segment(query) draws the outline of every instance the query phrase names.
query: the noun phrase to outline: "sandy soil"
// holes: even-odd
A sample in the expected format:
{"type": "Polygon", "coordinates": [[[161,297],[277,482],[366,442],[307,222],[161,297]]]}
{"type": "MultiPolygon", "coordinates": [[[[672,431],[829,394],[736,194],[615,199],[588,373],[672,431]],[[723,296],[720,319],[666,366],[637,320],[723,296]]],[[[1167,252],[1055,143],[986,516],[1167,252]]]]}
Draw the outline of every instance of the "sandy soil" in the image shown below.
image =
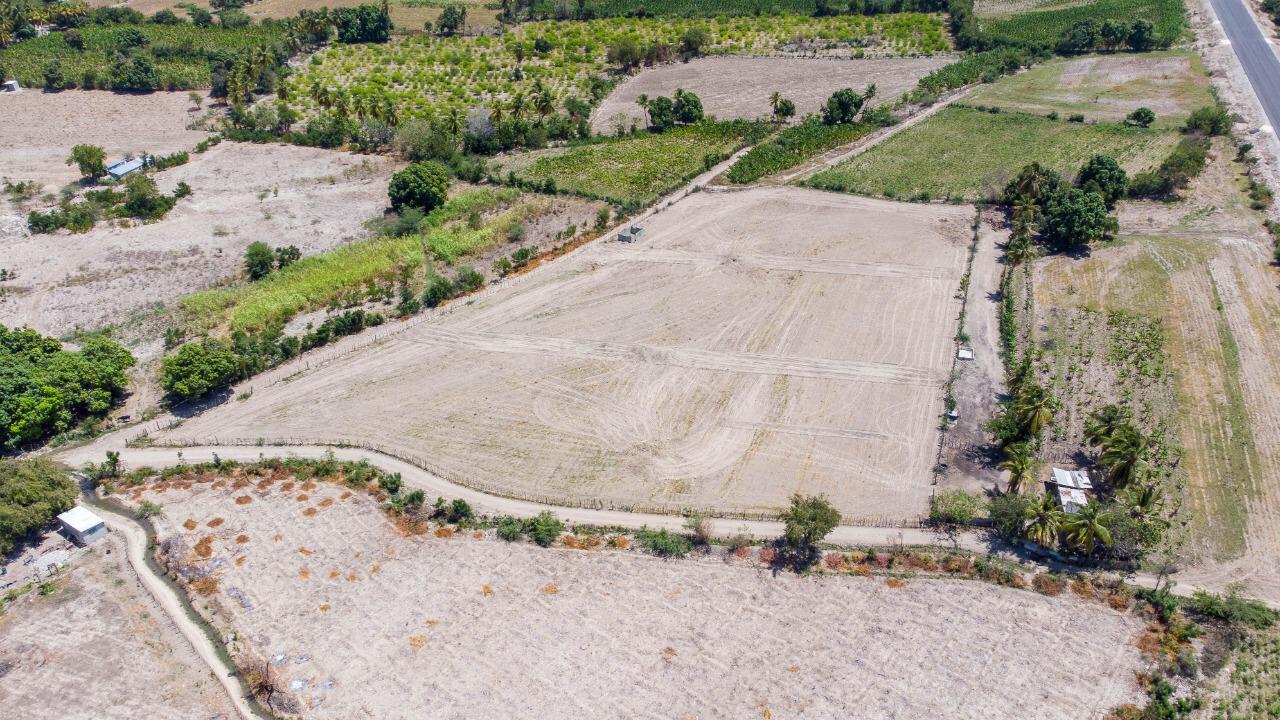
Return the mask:
{"type": "Polygon", "coordinates": [[[942,385],[950,368],[958,285],[966,260],[972,208],[898,204],[787,188],[698,193],[647,221],[648,238],[637,244],[599,243],[486,294],[436,321],[420,325],[281,385],[256,390],[252,398],[210,410],[167,435],[202,445],[201,438],[344,440],[377,444],[471,486],[570,506],[589,498],[606,506],[674,509],[692,505],[744,513],[781,507],[793,490],[828,494],[849,518],[894,523],[919,518],[929,494],[942,385]]]}
{"type": "Polygon", "coordinates": [[[0,297],[0,324],[26,324],[54,335],[121,322],[137,313],[241,272],[243,249],[258,239],[275,246],[293,244],[308,255],[363,236],[362,223],[380,214],[386,204],[386,183],[398,164],[386,158],[283,145],[257,145],[223,142],[185,164],[156,174],[161,191],[171,192],[178,182],[186,181],[195,191],[158,223],[121,227],[104,222],[84,234],[30,235],[22,222],[23,210],[44,206],[37,200],[20,209],[9,205],[7,222],[0,224],[0,250],[5,265],[18,272],[18,280],[10,285],[20,290],[0,297]]]}
{"type": "Polygon", "coordinates": [[[82,143],[99,145],[106,149],[109,162],[127,155],[166,154],[181,150],[189,150],[210,134],[186,127],[196,117],[187,92],[161,92],[133,94],[75,90],[47,93],[36,90],[25,90],[17,94],[0,95],[0,115],[5,119],[0,125],[0,175],[15,181],[32,180],[58,188],[79,178],[78,170],[65,162],[72,146],[82,143]]]}
{"type": "Polygon", "coordinates": [[[7,717],[42,717],[75,720],[157,718],[188,720],[195,718],[235,718],[235,712],[224,692],[153,600],[139,585],[124,557],[124,542],[111,535],[78,557],[56,593],[43,597],[33,592],[11,606],[0,619],[0,703],[7,717]]]}
{"type": "Polygon", "coordinates": [[[187,576],[217,579],[217,590],[197,602],[238,631],[242,655],[273,659],[273,671],[307,718],[485,717],[788,717],[1097,718],[1110,706],[1137,699],[1132,672],[1141,665],[1133,640],[1141,625],[1135,618],[1065,596],[1053,598],[966,581],[910,580],[903,588],[888,588],[882,578],[774,576],[747,561],[718,559],[663,561],[631,551],[576,551],[461,537],[405,536],[391,525],[370,498],[335,484],[286,484],[283,478],[262,487],[200,484],[139,495],[165,506],[161,540],[187,576]]]}
{"type": "Polygon", "coordinates": [[[717,57],[666,65],[642,71],[619,85],[592,113],[593,131],[600,133],[613,132],[615,114],[625,114],[627,127],[633,121],[643,124],[644,114],[634,101],[642,92],[652,98],[661,95],[672,96],[678,87],[695,92],[702,101],[705,113],[721,119],[766,118],[771,115],[770,96],[776,90],[797,105],[797,119],[817,111],[834,90],[852,86],[860,91],[871,82],[877,85],[879,102],[895,99],[930,71],[951,61],[948,57],[936,56],[927,58],[859,59],[830,60],[826,59],[717,57]]]}
{"type": "MultiPolygon", "coordinates": [[[[316,10],[326,7],[331,9],[362,4],[366,0],[256,0],[241,8],[256,20],[264,18],[283,19],[295,17],[301,9],[316,10]]],[[[425,21],[434,20],[442,13],[442,8],[428,7],[413,7],[405,3],[392,0],[389,4],[390,15],[395,28],[406,31],[421,31],[425,21]]],[[[127,0],[123,3],[112,0],[90,0],[90,6],[122,5],[150,15],[163,9],[172,9],[184,18],[187,14],[178,6],[184,4],[181,0],[127,0]]],[[[486,7],[488,0],[460,0],[461,4],[467,6],[467,26],[490,25],[496,21],[496,10],[486,7]]],[[[209,9],[209,0],[195,0],[194,4],[209,9]]]]}

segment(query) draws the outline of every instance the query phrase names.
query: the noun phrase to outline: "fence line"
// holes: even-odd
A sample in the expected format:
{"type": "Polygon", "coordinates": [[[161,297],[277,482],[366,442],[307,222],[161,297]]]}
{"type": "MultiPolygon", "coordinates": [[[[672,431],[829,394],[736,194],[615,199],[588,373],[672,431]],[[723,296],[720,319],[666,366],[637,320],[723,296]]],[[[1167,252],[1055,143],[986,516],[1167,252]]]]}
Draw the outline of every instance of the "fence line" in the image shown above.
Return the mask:
{"type": "MultiPolygon", "coordinates": [[[[158,439],[154,446],[179,448],[197,445],[251,447],[326,446],[361,449],[378,453],[400,460],[456,485],[497,497],[530,502],[542,505],[634,513],[684,516],[699,513],[720,518],[759,521],[777,521],[780,513],[773,511],[744,511],[677,503],[640,502],[610,498],[586,498],[567,495],[521,492],[489,482],[460,478],[417,454],[381,444],[360,440],[325,438],[223,438],[212,437],[197,439],[158,439]]],[[[922,516],[912,518],[860,517],[842,517],[841,524],[861,527],[918,528],[926,526],[922,516]]]]}

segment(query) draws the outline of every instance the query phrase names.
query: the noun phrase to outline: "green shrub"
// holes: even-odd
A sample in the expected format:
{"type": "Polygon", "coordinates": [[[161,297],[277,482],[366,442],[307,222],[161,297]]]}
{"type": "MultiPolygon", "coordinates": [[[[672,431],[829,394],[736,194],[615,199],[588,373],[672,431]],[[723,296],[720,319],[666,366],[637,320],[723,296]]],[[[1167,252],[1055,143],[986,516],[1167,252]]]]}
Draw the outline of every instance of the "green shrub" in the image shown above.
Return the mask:
{"type": "Polygon", "coordinates": [[[946,525],[969,525],[975,520],[982,506],[981,496],[977,494],[958,489],[952,489],[937,492],[930,498],[930,521],[935,524],[946,525]]]}
{"type": "Polygon", "coordinates": [[[659,557],[685,557],[692,549],[692,542],[686,537],[672,533],[665,529],[656,531],[645,529],[635,532],[636,541],[648,552],[659,557]]]}
{"type": "Polygon", "coordinates": [[[404,208],[415,208],[428,212],[443,204],[447,198],[448,174],[445,168],[437,162],[426,161],[413,163],[393,176],[388,189],[388,193],[392,207],[397,210],[404,208]]]}
{"type": "Polygon", "coordinates": [[[1277,612],[1261,602],[1244,597],[1242,585],[1235,584],[1228,586],[1226,593],[1221,595],[1197,590],[1190,600],[1186,602],[1187,607],[1205,616],[1217,619],[1235,625],[1245,625],[1257,629],[1264,629],[1272,626],[1277,621],[1277,612]]]}
{"type": "Polygon", "coordinates": [[[179,400],[190,400],[202,397],[233,382],[238,376],[236,357],[229,344],[219,339],[207,338],[200,342],[184,344],[175,352],[164,357],[161,364],[161,385],[166,392],[179,400]]]}
{"type": "Polygon", "coordinates": [[[52,522],[56,515],[69,509],[74,505],[77,494],[75,483],[50,460],[43,458],[32,458],[23,460],[0,460],[0,556],[7,555],[18,541],[52,522]]]}
{"type": "Polygon", "coordinates": [[[535,517],[525,521],[523,530],[537,544],[544,547],[548,547],[556,541],[564,530],[564,524],[550,511],[544,511],[535,517]]]}
{"type": "Polygon", "coordinates": [[[498,537],[508,542],[514,542],[520,540],[523,535],[524,527],[524,523],[512,517],[503,517],[498,520],[496,531],[498,537]]]}

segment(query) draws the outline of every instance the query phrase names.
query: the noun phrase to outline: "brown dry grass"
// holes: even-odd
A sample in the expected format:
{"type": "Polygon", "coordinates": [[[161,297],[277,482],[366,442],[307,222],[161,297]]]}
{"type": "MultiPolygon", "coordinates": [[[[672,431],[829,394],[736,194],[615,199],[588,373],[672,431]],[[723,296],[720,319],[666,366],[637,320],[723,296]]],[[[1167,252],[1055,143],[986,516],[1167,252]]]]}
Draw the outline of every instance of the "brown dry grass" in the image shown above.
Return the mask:
{"type": "Polygon", "coordinates": [[[184,528],[189,531],[194,530],[198,525],[197,521],[193,519],[187,519],[183,524],[184,528]]]}
{"type": "Polygon", "coordinates": [[[215,577],[201,577],[190,581],[189,585],[197,594],[204,595],[212,595],[218,592],[219,588],[219,580],[215,577]]]}
{"type": "Polygon", "coordinates": [[[218,518],[214,518],[207,522],[207,527],[212,528],[216,528],[222,525],[225,521],[223,518],[219,517],[218,518]]]}
{"type": "Polygon", "coordinates": [[[212,554],[212,543],[215,538],[211,535],[206,535],[194,546],[194,551],[197,556],[203,559],[208,559],[212,554]]]}
{"type": "Polygon", "coordinates": [[[247,505],[253,502],[253,497],[246,495],[242,495],[235,498],[236,505],[247,505]]]}

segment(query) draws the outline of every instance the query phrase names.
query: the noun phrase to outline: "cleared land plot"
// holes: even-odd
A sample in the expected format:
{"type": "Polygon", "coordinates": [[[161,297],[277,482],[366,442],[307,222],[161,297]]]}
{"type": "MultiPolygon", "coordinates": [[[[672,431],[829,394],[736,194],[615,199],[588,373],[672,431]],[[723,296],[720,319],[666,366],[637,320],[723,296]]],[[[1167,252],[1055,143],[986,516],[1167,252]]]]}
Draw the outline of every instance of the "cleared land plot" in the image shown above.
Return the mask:
{"type": "Polygon", "coordinates": [[[1043,115],[1053,111],[1064,117],[1079,112],[1091,120],[1119,121],[1138,107],[1147,107],[1156,112],[1156,128],[1172,128],[1180,126],[1192,110],[1213,103],[1208,79],[1198,56],[1189,52],[1173,51],[1143,55],[1102,55],[1070,60],[1058,59],[1039,65],[1021,74],[978,87],[965,100],[966,104],[996,106],[1002,109],[1043,115]]]}
{"type": "Polygon", "coordinates": [[[224,690],[165,614],[141,586],[126,559],[124,541],[113,536],[77,558],[69,575],[57,581],[58,590],[44,597],[35,590],[9,607],[0,620],[0,706],[8,718],[62,718],[68,720],[162,718],[171,720],[237,716],[224,690]]]}
{"type": "MultiPolygon", "coordinates": [[[[256,20],[261,18],[284,19],[296,17],[300,11],[354,6],[367,4],[367,0],[254,0],[241,9],[256,20]]],[[[405,31],[422,31],[424,22],[429,20],[434,21],[453,0],[389,0],[389,12],[394,26],[405,31]]],[[[150,16],[161,9],[172,9],[181,17],[187,17],[184,9],[178,6],[189,4],[180,0],[128,0],[120,4],[112,0],[90,0],[89,6],[118,5],[131,8],[150,16]]],[[[497,11],[488,0],[455,0],[467,9],[466,21],[468,26],[491,25],[496,22],[497,11]]],[[[209,0],[195,0],[191,3],[210,10],[209,0]]]]}
{"type": "Polygon", "coordinates": [[[632,206],[643,206],[653,203],[660,195],[675,189],[709,167],[708,157],[718,162],[740,147],[759,139],[767,130],[757,123],[708,121],[659,133],[643,133],[615,140],[567,148],[558,148],[511,155],[496,161],[497,174],[503,177],[513,174],[522,181],[542,186],[551,181],[556,189],[632,206]]]}
{"type": "Polygon", "coordinates": [[[1100,718],[1113,705],[1140,700],[1132,675],[1143,665],[1134,642],[1143,625],[1138,619],[1065,594],[1056,598],[960,580],[909,580],[904,588],[887,587],[883,578],[775,576],[748,561],[720,559],[665,561],[630,551],[548,549],[463,537],[404,536],[367,495],[330,483],[286,486],[285,477],[248,486],[181,483],[139,495],[166,508],[161,538],[186,576],[213,578],[218,589],[197,599],[237,632],[246,655],[275,658],[273,673],[308,718],[408,717],[478,717],[877,718],[925,715],[943,718],[1100,718]]]}
{"type": "Polygon", "coordinates": [[[419,459],[460,482],[517,495],[574,504],[594,499],[611,506],[703,507],[742,512],[779,508],[793,491],[828,494],[848,517],[900,521],[922,515],[929,495],[942,385],[949,370],[959,301],[954,297],[967,255],[972,209],[905,205],[785,188],[694,195],[646,222],[648,237],[639,244],[599,243],[427,323],[284,384],[256,390],[251,399],[211,410],[170,433],[172,437],[252,441],[259,437],[370,442],[419,459]]]}
{"type": "Polygon", "coordinates": [[[61,185],[77,180],[79,173],[75,166],[65,164],[73,145],[85,143],[103,146],[110,162],[127,154],[137,156],[145,153],[164,154],[190,149],[208,136],[207,132],[186,129],[194,116],[187,92],[161,92],[134,94],[73,90],[51,93],[28,89],[16,94],[0,95],[0,112],[5,120],[0,123],[0,175],[14,182],[33,180],[43,184],[61,185]]]}
{"type": "Polygon", "coordinates": [[[976,5],[983,30],[991,34],[1028,43],[1045,43],[1051,46],[1057,43],[1065,31],[1078,22],[1091,19],[1099,24],[1109,19],[1131,22],[1141,19],[1151,22],[1157,39],[1166,44],[1176,42],[1186,30],[1185,10],[1181,0],[1050,0],[1043,2],[1014,0],[1014,2],[981,2],[976,5]]]}
{"type": "Polygon", "coordinates": [[[892,100],[915,85],[920,78],[950,61],[945,57],[882,59],[841,59],[714,57],[683,63],[665,65],[643,71],[622,83],[597,107],[592,116],[593,130],[598,133],[613,133],[619,113],[626,128],[635,122],[643,126],[646,117],[635,101],[641,93],[650,97],[671,96],[680,88],[694,92],[701,98],[706,113],[720,119],[766,119],[771,116],[770,97],[775,90],[795,103],[798,117],[817,111],[833,92],[844,87],[854,87],[860,91],[869,84],[876,83],[879,98],[892,100]]]}
{"type": "Polygon", "coordinates": [[[1071,176],[1093,154],[1113,155],[1131,174],[1157,164],[1179,140],[1175,132],[1126,127],[1118,124],[1080,124],[1017,113],[987,113],[967,107],[947,107],[921,123],[899,133],[849,161],[815,176],[806,183],[822,189],[901,198],[934,199],[945,198],[973,200],[998,194],[1019,169],[1033,160],[1071,176]]]}
{"type": "MultiPolygon", "coordinates": [[[[154,224],[120,227],[104,222],[84,234],[29,234],[21,212],[10,205],[10,221],[0,229],[0,250],[5,266],[19,273],[12,292],[0,297],[0,323],[30,326],[55,335],[123,321],[131,315],[243,272],[243,249],[258,239],[273,245],[297,245],[306,256],[364,235],[363,222],[380,214],[386,204],[386,183],[397,164],[385,158],[285,145],[255,145],[224,142],[201,154],[193,154],[189,163],[156,174],[161,191],[171,192],[179,181],[187,182],[195,193],[179,202],[166,218],[154,224]]],[[[44,209],[38,200],[30,207],[44,209]]]]}

